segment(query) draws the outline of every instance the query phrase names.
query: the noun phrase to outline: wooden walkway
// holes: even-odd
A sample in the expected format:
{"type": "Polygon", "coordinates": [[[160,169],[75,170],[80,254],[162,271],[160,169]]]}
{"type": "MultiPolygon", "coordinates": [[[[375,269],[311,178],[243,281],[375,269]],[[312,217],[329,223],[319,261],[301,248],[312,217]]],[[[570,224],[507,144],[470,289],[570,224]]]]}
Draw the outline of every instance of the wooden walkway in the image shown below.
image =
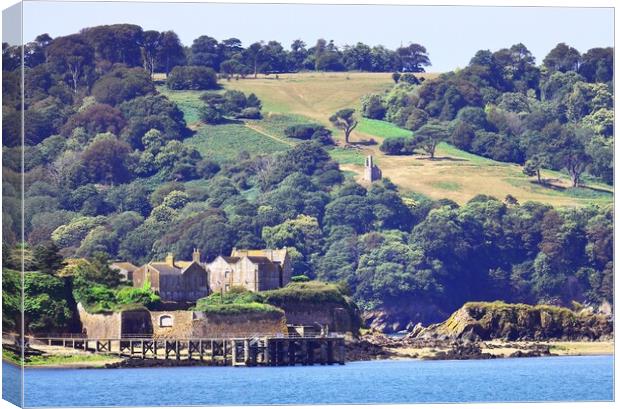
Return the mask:
{"type": "Polygon", "coordinates": [[[150,337],[139,337],[108,339],[96,339],[73,337],[47,337],[27,338],[31,345],[36,347],[36,343],[44,343],[98,353],[137,359],[196,360],[212,365],[229,366],[268,366],[311,365],[318,364],[322,365],[345,364],[345,341],[343,336],[272,336],[237,338],[193,339],[157,339],[150,337]]]}

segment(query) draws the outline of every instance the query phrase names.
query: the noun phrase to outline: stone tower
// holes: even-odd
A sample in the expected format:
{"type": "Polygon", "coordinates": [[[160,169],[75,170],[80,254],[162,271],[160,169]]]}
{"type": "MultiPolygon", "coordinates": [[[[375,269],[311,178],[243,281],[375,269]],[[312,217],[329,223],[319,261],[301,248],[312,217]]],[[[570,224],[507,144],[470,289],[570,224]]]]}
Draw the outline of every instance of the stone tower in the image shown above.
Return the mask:
{"type": "Polygon", "coordinates": [[[374,164],[372,155],[368,155],[365,161],[364,180],[371,182],[371,183],[382,178],[381,171],[378,166],[374,164]]]}

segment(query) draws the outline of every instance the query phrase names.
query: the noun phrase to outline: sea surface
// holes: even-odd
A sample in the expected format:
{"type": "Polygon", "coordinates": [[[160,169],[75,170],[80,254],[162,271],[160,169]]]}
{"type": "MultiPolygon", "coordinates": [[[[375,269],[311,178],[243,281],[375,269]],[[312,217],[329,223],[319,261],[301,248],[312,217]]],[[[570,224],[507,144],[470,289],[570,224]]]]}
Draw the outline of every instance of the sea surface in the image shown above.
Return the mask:
{"type": "MultiPolygon", "coordinates": [[[[458,402],[553,401],[613,401],[613,356],[583,356],[454,361],[392,360],[348,363],[344,366],[280,367],[235,368],[231,367],[197,367],[106,369],[25,369],[25,404],[29,407],[54,406],[116,406],[295,404],[458,402]]],[[[4,395],[9,392],[6,388],[19,387],[10,381],[17,378],[20,369],[3,362],[4,395]]]]}

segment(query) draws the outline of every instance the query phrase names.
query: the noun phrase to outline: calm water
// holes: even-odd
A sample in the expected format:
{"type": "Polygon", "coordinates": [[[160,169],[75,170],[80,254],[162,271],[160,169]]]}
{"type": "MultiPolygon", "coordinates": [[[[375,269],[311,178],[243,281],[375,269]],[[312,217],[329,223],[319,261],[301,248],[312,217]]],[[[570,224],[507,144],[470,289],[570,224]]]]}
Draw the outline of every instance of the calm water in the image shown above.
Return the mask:
{"type": "MultiPolygon", "coordinates": [[[[95,369],[26,369],[25,382],[26,406],[113,406],[202,405],[356,403],[468,402],[521,401],[613,400],[613,356],[608,356],[506,359],[471,361],[419,361],[415,360],[356,362],[341,366],[285,367],[265,368],[222,368],[196,367],[99,370],[95,369]]],[[[3,367],[5,376],[19,370],[5,363],[3,367]]]]}

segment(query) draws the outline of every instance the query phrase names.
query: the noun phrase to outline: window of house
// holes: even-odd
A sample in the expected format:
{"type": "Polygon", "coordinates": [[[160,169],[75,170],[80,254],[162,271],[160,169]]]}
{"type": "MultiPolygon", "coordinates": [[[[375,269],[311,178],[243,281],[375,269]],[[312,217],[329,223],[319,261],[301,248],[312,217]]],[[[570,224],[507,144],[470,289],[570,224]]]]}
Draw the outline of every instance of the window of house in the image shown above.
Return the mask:
{"type": "Polygon", "coordinates": [[[173,325],[173,320],[172,316],[168,315],[162,315],[161,317],[160,315],[159,321],[160,327],[172,327],[173,325]]]}

